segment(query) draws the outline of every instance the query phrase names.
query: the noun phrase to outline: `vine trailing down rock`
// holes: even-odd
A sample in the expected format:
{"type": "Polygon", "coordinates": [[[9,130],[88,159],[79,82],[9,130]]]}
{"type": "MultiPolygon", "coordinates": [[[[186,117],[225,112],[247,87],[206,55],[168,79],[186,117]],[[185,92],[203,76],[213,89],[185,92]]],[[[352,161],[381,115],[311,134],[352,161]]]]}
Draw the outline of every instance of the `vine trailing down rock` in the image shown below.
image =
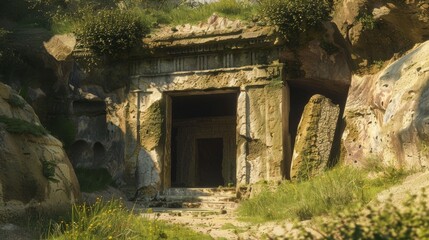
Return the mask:
{"type": "Polygon", "coordinates": [[[18,221],[29,214],[56,214],[68,210],[70,205],[80,199],[80,193],[78,181],[61,142],[48,133],[43,127],[33,109],[14,91],[8,86],[0,83],[0,205],[0,222],[18,221]]]}
{"type": "Polygon", "coordinates": [[[353,76],[352,83],[346,105],[345,114],[346,127],[342,138],[344,162],[359,165],[365,164],[366,160],[377,158],[384,163],[394,165],[398,167],[417,168],[429,166],[429,61],[428,57],[429,51],[429,41],[419,45],[377,74],[360,77],[353,76]]]}

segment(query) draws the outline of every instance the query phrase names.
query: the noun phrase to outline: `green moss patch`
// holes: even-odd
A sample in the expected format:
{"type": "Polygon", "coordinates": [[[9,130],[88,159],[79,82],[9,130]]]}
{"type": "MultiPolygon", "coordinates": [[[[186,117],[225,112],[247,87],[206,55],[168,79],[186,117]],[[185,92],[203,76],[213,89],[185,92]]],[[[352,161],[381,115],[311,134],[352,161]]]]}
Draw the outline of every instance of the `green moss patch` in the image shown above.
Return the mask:
{"type": "Polygon", "coordinates": [[[7,99],[7,102],[13,107],[24,108],[27,103],[26,102],[22,97],[16,94],[11,94],[9,99],[7,99]]]}
{"type": "Polygon", "coordinates": [[[5,116],[0,116],[0,123],[4,124],[6,129],[9,133],[20,134],[30,134],[36,136],[41,136],[49,134],[49,133],[43,126],[39,126],[21,119],[14,118],[10,118],[5,116]]]}

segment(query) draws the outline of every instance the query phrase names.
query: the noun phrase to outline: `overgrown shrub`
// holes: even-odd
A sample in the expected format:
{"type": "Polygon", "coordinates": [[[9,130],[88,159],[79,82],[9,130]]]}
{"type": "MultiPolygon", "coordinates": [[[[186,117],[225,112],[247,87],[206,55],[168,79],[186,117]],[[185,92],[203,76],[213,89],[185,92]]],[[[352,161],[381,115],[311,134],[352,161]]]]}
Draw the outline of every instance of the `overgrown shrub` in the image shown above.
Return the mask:
{"type": "Polygon", "coordinates": [[[260,11],[261,15],[269,19],[275,25],[279,26],[280,30],[287,35],[297,34],[308,31],[310,28],[314,28],[323,21],[330,19],[330,14],[334,5],[331,0],[260,0],[260,11]]]}
{"type": "Polygon", "coordinates": [[[314,230],[310,230],[299,224],[295,227],[298,231],[295,236],[287,236],[291,239],[314,239],[318,238],[335,240],[352,239],[378,239],[382,240],[393,239],[429,239],[429,209],[427,199],[428,196],[424,190],[418,195],[410,195],[402,204],[394,203],[390,197],[386,202],[379,206],[370,205],[349,210],[322,220],[325,221],[316,227],[319,237],[314,236],[314,230]]]}
{"type": "Polygon", "coordinates": [[[81,44],[90,49],[98,56],[108,55],[112,57],[118,56],[122,53],[127,51],[141,43],[141,40],[144,34],[148,32],[149,28],[141,22],[137,16],[129,12],[114,9],[112,10],[101,10],[94,14],[85,15],[77,29],[77,35],[80,40],[81,44]]]}

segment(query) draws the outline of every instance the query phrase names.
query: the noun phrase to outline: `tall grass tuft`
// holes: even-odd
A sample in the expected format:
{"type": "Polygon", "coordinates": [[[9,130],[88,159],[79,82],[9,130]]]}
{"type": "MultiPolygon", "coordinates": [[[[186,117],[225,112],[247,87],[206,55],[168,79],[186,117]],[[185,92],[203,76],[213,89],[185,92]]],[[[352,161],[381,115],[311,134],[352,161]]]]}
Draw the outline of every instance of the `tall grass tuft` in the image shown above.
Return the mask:
{"type": "Polygon", "coordinates": [[[273,191],[266,187],[262,188],[262,192],[255,197],[245,201],[239,206],[239,214],[245,219],[253,221],[265,221],[289,218],[292,219],[305,220],[328,213],[339,211],[355,205],[367,203],[380,191],[402,180],[407,174],[403,171],[390,169],[386,169],[385,174],[381,174],[376,177],[369,178],[366,170],[352,168],[343,166],[335,168],[322,175],[303,182],[293,183],[286,181],[282,183],[273,191]]]}
{"type": "Polygon", "coordinates": [[[49,239],[68,239],[66,240],[79,239],[211,239],[209,236],[196,233],[190,230],[180,226],[167,224],[141,215],[137,215],[131,210],[127,210],[122,204],[121,200],[113,200],[105,202],[99,199],[92,205],[77,205],[73,206],[72,213],[70,221],[63,221],[52,225],[50,230],[46,237],[49,239]]]}

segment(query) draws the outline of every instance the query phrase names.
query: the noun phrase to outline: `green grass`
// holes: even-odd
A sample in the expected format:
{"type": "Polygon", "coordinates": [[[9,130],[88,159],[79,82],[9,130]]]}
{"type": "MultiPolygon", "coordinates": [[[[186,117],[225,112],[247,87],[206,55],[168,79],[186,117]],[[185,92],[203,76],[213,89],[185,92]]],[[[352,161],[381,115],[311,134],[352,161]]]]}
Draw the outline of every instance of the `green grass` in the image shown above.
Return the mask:
{"type": "MultiPolygon", "coordinates": [[[[232,20],[240,19],[243,20],[249,20],[258,13],[255,6],[248,3],[238,2],[234,0],[219,0],[221,1],[210,4],[204,4],[194,7],[184,4],[175,7],[173,4],[166,5],[160,8],[136,7],[124,10],[137,15],[145,26],[148,25],[154,27],[163,24],[174,26],[187,23],[194,24],[200,22],[206,22],[209,17],[214,13],[216,13],[220,16],[226,17],[232,20]]],[[[75,32],[79,26],[81,19],[84,19],[88,15],[93,15],[95,10],[94,10],[89,7],[83,7],[75,12],[69,13],[56,14],[52,19],[51,31],[55,33],[66,33],[75,32]]]]}
{"type": "Polygon", "coordinates": [[[167,13],[168,15],[167,19],[169,24],[175,25],[187,23],[196,23],[200,21],[206,21],[213,13],[217,13],[220,16],[226,17],[230,19],[238,19],[247,20],[251,18],[255,13],[255,8],[254,6],[233,0],[219,0],[221,1],[210,4],[201,5],[195,8],[190,7],[185,5],[173,9],[167,13]]]}
{"type": "Polygon", "coordinates": [[[94,205],[77,205],[73,206],[72,213],[70,221],[62,221],[53,224],[46,234],[42,238],[61,240],[88,239],[152,239],[194,239],[196,240],[213,239],[209,236],[197,233],[189,229],[176,225],[169,224],[141,214],[139,215],[131,210],[127,210],[122,204],[120,200],[113,200],[105,202],[98,200],[94,205]]]}
{"type": "Polygon", "coordinates": [[[429,206],[427,203],[428,196],[424,188],[420,194],[410,195],[404,201],[400,202],[394,201],[390,198],[386,201],[377,205],[371,204],[364,207],[361,206],[356,208],[347,210],[316,221],[311,224],[311,230],[303,223],[297,223],[292,231],[288,232],[285,237],[287,239],[378,239],[382,240],[395,239],[429,239],[429,206]]]}
{"type": "Polygon", "coordinates": [[[283,219],[287,218],[292,219],[304,220],[325,214],[338,211],[360,204],[368,203],[379,192],[401,181],[407,174],[405,171],[388,168],[384,168],[384,174],[380,174],[375,177],[368,178],[368,171],[343,166],[335,168],[322,175],[303,182],[293,183],[286,181],[281,183],[274,191],[270,191],[268,186],[261,186],[262,192],[253,198],[242,202],[239,208],[239,215],[245,220],[259,222],[283,219]]]}
{"type": "Polygon", "coordinates": [[[152,8],[134,8],[130,10],[141,17],[142,21],[154,26],[158,24],[165,24],[173,26],[187,23],[194,24],[200,22],[206,22],[209,17],[215,12],[218,16],[226,17],[232,20],[240,19],[241,20],[250,20],[253,16],[257,14],[255,5],[251,5],[247,3],[240,3],[234,0],[221,0],[211,4],[203,4],[196,7],[192,7],[188,5],[181,5],[176,7],[172,6],[169,6],[158,9],[152,8]]]}
{"type": "Polygon", "coordinates": [[[114,183],[110,174],[106,169],[102,168],[92,169],[80,168],[76,168],[75,171],[77,177],[79,182],[81,191],[84,192],[93,192],[106,189],[108,186],[113,184],[114,183]]]}
{"type": "Polygon", "coordinates": [[[39,126],[31,123],[24,120],[15,118],[11,118],[4,116],[0,116],[0,123],[4,124],[6,129],[9,133],[20,134],[29,134],[37,136],[41,136],[49,134],[49,133],[43,126],[39,126]]]}

